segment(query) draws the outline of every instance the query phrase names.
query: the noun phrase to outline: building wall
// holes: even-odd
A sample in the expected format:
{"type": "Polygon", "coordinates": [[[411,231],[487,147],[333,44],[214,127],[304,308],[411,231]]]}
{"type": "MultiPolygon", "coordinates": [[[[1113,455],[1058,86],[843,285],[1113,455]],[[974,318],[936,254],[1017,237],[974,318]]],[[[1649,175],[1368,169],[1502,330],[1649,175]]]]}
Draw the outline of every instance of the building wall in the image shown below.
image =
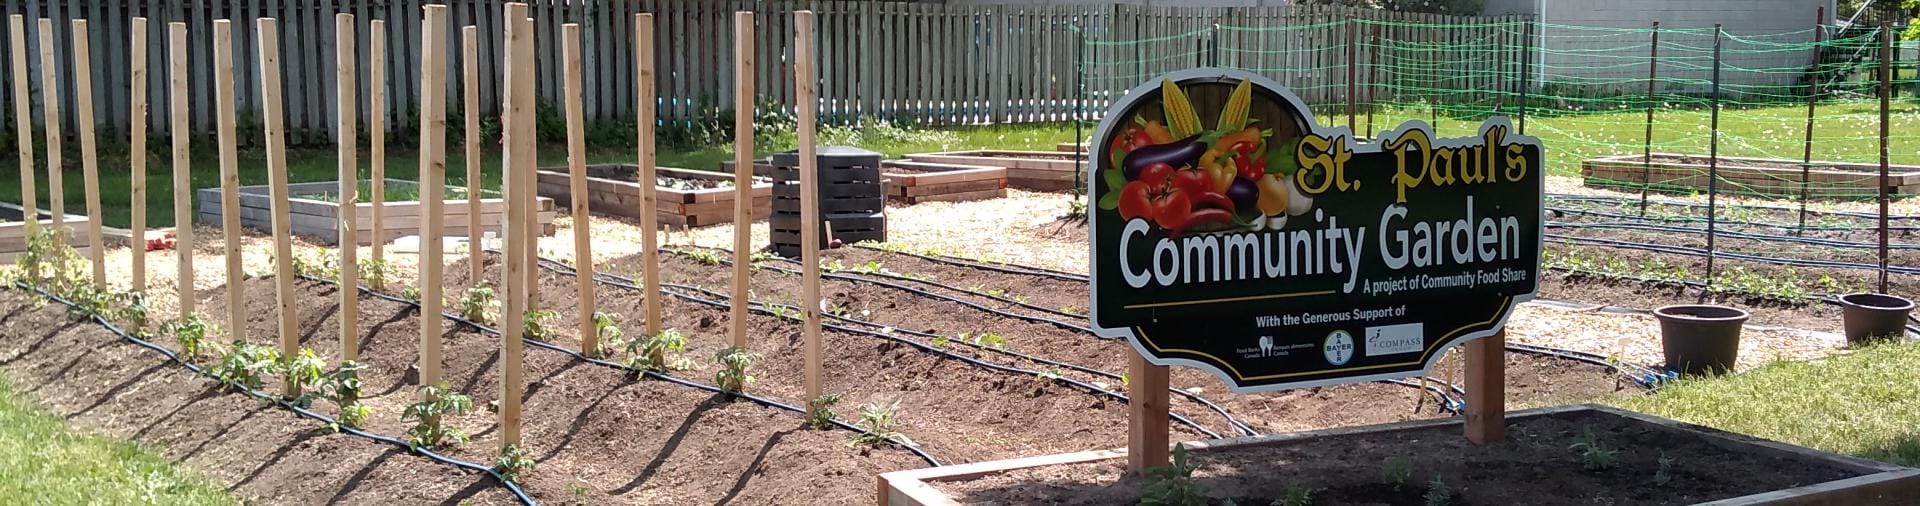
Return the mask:
{"type": "Polygon", "coordinates": [[[1534,82],[1543,87],[1559,87],[1569,94],[1605,94],[1645,88],[1651,23],[1660,22],[1659,86],[1667,92],[1704,93],[1710,89],[1713,40],[1712,28],[1717,22],[1729,36],[1722,40],[1722,91],[1736,96],[1786,92],[1776,87],[1799,84],[1813,56],[1809,48],[1783,48],[1772,44],[1810,42],[1818,8],[1826,8],[1828,24],[1833,17],[1834,0],[1486,0],[1486,14],[1531,14],[1541,21],[1535,41],[1540,50],[1533,61],[1534,82]]]}

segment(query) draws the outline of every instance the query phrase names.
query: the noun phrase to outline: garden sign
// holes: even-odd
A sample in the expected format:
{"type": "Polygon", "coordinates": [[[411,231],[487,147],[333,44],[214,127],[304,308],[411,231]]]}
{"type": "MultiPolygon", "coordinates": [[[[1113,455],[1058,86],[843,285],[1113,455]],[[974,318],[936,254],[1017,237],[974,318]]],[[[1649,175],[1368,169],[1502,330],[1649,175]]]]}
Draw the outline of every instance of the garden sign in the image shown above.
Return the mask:
{"type": "Polygon", "coordinates": [[[1173,73],[1133,90],[1111,108],[1096,132],[1091,175],[1091,322],[1100,335],[1126,338],[1153,365],[1192,365],[1216,372],[1238,392],[1271,390],[1413,376],[1427,370],[1449,346],[1497,333],[1515,305],[1536,292],[1543,220],[1542,148],[1536,139],[1516,134],[1504,116],[1487,119],[1473,138],[1437,138],[1428,124],[1414,120],[1363,144],[1345,128],[1318,127],[1307,107],[1291,92],[1258,74],[1202,67],[1173,73]]]}

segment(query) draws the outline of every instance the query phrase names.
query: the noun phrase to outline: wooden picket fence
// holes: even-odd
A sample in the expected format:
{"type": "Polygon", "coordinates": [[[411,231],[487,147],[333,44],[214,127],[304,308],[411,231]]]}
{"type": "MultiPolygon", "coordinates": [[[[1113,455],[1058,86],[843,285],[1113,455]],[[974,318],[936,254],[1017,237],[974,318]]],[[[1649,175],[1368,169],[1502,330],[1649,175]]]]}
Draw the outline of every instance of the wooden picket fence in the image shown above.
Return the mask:
{"type": "MultiPolygon", "coordinates": [[[[630,120],[634,116],[632,14],[655,12],[658,109],[661,122],[716,120],[734,111],[731,13],[755,11],[759,66],[754,77],[762,105],[793,111],[791,11],[814,10],[820,25],[815,42],[821,119],[834,124],[866,117],[925,124],[1034,122],[1096,117],[1143,74],[1202,64],[1242,65],[1284,75],[1276,66],[1304,64],[1293,60],[1256,60],[1248,54],[1283,54],[1312,44],[1313,68],[1325,72],[1342,53],[1346,19],[1400,19],[1406,16],[1381,11],[1320,6],[1207,8],[1112,5],[953,5],[910,2],[697,0],[527,0],[536,26],[537,94],[543,104],[560,104],[560,32],[564,23],[582,24],[586,116],[589,121],[630,120]],[[1285,37],[1244,31],[1291,26],[1285,37]]],[[[96,65],[88,69],[97,85],[100,129],[119,136],[135,115],[129,105],[128,25],[131,18],[144,16],[159,34],[170,21],[188,24],[191,124],[196,135],[212,132],[211,23],[216,19],[279,18],[289,144],[326,145],[334,138],[334,13],[355,13],[363,76],[367,73],[370,20],[385,20],[390,53],[386,61],[389,132],[408,132],[419,105],[421,5],[448,4],[454,26],[478,26],[482,115],[499,117],[503,2],[493,0],[0,0],[5,13],[27,17],[27,55],[39,54],[38,18],[52,18],[65,127],[73,128],[69,19],[87,19],[96,65]]],[[[249,28],[235,33],[236,91],[243,130],[262,110],[254,32],[249,28]]],[[[1344,91],[1329,89],[1302,95],[1309,102],[1344,100],[1344,91]]],[[[1489,18],[1427,16],[1423,22],[1473,25],[1489,18]]],[[[155,64],[148,88],[166,90],[167,66],[155,64]]],[[[167,135],[165,115],[147,115],[151,132],[167,135]]],[[[370,92],[362,81],[358,117],[366,122],[370,92]]],[[[150,110],[166,111],[174,97],[156,92],[150,110]]],[[[165,56],[164,37],[151,37],[148,55],[165,56]]],[[[458,82],[449,82],[446,97],[457,104],[464,100],[458,82]]],[[[456,53],[446,63],[451,74],[465,64],[456,53]]],[[[40,59],[29,57],[29,76],[40,76],[40,59]]],[[[37,78],[31,79],[36,112],[42,98],[37,78]]],[[[1415,38],[1411,29],[1393,32],[1415,38]]]]}

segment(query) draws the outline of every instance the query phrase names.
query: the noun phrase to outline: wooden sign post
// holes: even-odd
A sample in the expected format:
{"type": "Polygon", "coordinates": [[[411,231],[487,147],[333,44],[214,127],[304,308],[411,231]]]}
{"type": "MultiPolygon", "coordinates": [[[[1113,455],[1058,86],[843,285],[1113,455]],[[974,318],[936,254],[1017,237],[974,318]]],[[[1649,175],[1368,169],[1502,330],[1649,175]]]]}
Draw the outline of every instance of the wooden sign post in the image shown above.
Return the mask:
{"type": "Polygon", "coordinates": [[[1505,370],[1504,357],[1505,331],[1501,330],[1492,336],[1468,342],[1464,348],[1466,364],[1466,411],[1465,430],[1467,438],[1475,444],[1487,444],[1503,441],[1505,433],[1505,420],[1504,388],[1505,370]]]}
{"type": "Polygon", "coordinates": [[[177,262],[176,286],[178,293],[179,319],[193,315],[195,303],[195,273],[193,265],[194,235],[193,192],[192,188],[189,125],[189,91],[187,79],[187,25],[183,22],[171,22],[169,26],[169,77],[170,134],[172,142],[172,183],[174,199],[175,251],[177,262]]]}
{"type": "Polygon", "coordinates": [[[574,22],[562,26],[562,66],[565,75],[563,91],[568,139],[569,191],[570,213],[573,221],[575,273],[577,289],[578,329],[582,353],[590,357],[600,358],[597,330],[593,318],[596,307],[595,282],[590,233],[591,226],[585,157],[583,96],[585,92],[581,64],[580,26],[574,22]]]}
{"type": "Polygon", "coordinates": [[[336,15],[336,59],[337,65],[336,108],[338,112],[337,157],[337,176],[339,203],[336,219],[337,245],[339,250],[340,302],[340,335],[342,361],[357,361],[359,348],[358,313],[359,274],[357,266],[358,240],[356,229],[357,192],[359,176],[357,161],[357,61],[355,19],[353,14],[341,13],[336,15]]]}
{"type": "Polygon", "coordinates": [[[76,98],[76,117],[81,152],[85,201],[88,218],[87,233],[94,286],[103,290],[107,288],[104,256],[105,246],[103,241],[102,216],[99,191],[92,84],[90,52],[87,19],[72,20],[71,49],[74,65],[74,90],[76,98]]]}
{"type": "Polygon", "coordinates": [[[521,178],[520,172],[532,173],[534,141],[533,134],[532,73],[536,70],[533,58],[532,22],[527,17],[527,3],[508,3],[505,7],[507,57],[504,64],[505,107],[502,131],[506,136],[502,179],[513,181],[506,199],[508,217],[504,295],[507,307],[502,330],[500,417],[502,451],[520,443],[521,399],[524,388],[523,345],[523,314],[528,302],[523,293],[527,279],[522,272],[530,263],[523,243],[534,239],[520,223],[529,218],[525,203],[535,190],[521,178]]]}
{"type": "Polygon", "coordinates": [[[481,173],[482,163],[480,152],[480,125],[478,28],[470,25],[462,28],[463,58],[464,135],[464,163],[466,171],[465,185],[467,190],[467,245],[470,271],[469,283],[475,287],[485,278],[482,257],[484,246],[481,217],[481,201],[484,186],[481,173]]]}
{"type": "Polygon", "coordinates": [[[445,122],[446,59],[448,39],[448,8],[444,5],[425,5],[423,11],[420,98],[420,140],[419,144],[422,223],[419,232],[418,284],[421,295],[421,383],[431,385],[441,382],[443,311],[442,287],[444,283],[443,226],[445,196],[444,185],[446,166],[445,143],[445,122]]]}
{"type": "Polygon", "coordinates": [[[734,14],[735,95],[734,186],[734,210],[733,279],[730,312],[730,332],[733,347],[745,349],[747,344],[748,307],[750,303],[751,243],[753,196],[753,165],[754,134],[753,127],[755,59],[754,45],[756,40],[753,12],[741,11],[734,14]]]}
{"type": "MultiPolygon", "coordinates": [[[[21,187],[21,204],[25,229],[30,237],[39,231],[39,225],[36,189],[36,181],[32,142],[31,107],[29,84],[24,16],[16,14],[10,16],[10,40],[12,47],[11,63],[13,82],[15,137],[18,150],[21,187]]],[[[27,266],[29,280],[38,280],[38,265],[27,266]]]]}
{"type": "MultiPolygon", "coordinates": [[[[256,19],[256,29],[263,102],[263,119],[267,168],[271,198],[270,209],[275,252],[276,292],[282,360],[291,361],[300,352],[300,338],[298,326],[292,255],[289,182],[286,163],[283,92],[280,65],[279,35],[275,18],[256,19]]],[[[283,386],[285,395],[290,398],[300,394],[300,384],[287,381],[283,386]]]]}
{"type": "Polygon", "coordinates": [[[146,194],[148,91],[148,29],[146,17],[135,17],[130,26],[130,58],[131,116],[129,120],[130,140],[130,230],[130,264],[131,269],[130,290],[136,293],[145,293],[147,281],[145,260],[146,242],[146,194]]]}
{"type": "MultiPolygon", "coordinates": [[[[371,216],[370,231],[372,235],[370,257],[374,263],[384,262],[384,185],[386,137],[386,106],[387,94],[385,89],[387,57],[385,20],[370,20],[370,57],[368,70],[371,94],[369,105],[370,167],[370,190],[371,216]]],[[[374,289],[386,289],[382,285],[374,289]]]]}
{"type": "Polygon", "coordinates": [[[1154,365],[1136,351],[1130,350],[1128,391],[1129,399],[1128,470],[1136,472],[1167,465],[1169,461],[1169,407],[1169,370],[1167,366],[1154,365]]]}
{"type": "Polygon", "coordinates": [[[52,19],[40,18],[39,24],[41,68],[42,72],[41,91],[44,116],[44,130],[46,141],[48,184],[48,196],[55,239],[58,243],[66,244],[68,232],[65,225],[64,195],[61,139],[62,135],[60,107],[59,78],[60,74],[55,56],[55,46],[52,19]]]}
{"type": "Polygon", "coordinates": [[[235,87],[232,48],[232,29],[231,20],[214,20],[213,55],[215,80],[216,130],[222,189],[221,197],[222,227],[225,243],[226,298],[228,313],[228,332],[231,340],[245,341],[245,300],[238,190],[236,125],[235,120],[235,87]]]}
{"type": "MultiPolygon", "coordinates": [[[[794,13],[795,40],[794,53],[795,94],[798,105],[798,141],[803,275],[801,305],[804,313],[805,397],[808,401],[808,414],[812,415],[818,407],[813,401],[822,395],[821,305],[819,279],[819,249],[821,245],[817,164],[815,140],[817,115],[815,99],[813,30],[815,17],[812,11],[801,10],[794,13]]],[[[737,227],[749,222],[736,222],[737,227]]]]}
{"type": "MultiPolygon", "coordinates": [[[[652,14],[640,13],[634,16],[636,86],[638,162],[641,182],[656,182],[654,67],[654,27],[652,14]]],[[[662,330],[662,309],[660,298],[657,205],[656,184],[642,184],[641,228],[644,232],[642,252],[646,330],[648,336],[658,335],[662,330]]]]}

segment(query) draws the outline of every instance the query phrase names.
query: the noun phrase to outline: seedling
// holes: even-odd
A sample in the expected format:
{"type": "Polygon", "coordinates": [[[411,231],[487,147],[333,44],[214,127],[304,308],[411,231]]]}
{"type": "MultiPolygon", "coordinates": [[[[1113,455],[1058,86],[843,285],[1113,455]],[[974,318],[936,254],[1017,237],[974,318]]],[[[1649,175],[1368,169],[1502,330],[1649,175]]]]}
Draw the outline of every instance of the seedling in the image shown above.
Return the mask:
{"type": "Polygon", "coordinates": [[[1674,477],[1673,473],[1677,461],[1673,457],[1666,455],[1663,451],[1657,462],[1658,466],[1654,475],[1653,480],[1655,484],[1663,486],[1671,482],[1674,477]]]}
{"type": "Polygon", "coordinates": [[[201,354],[203,341],[208,335],[217,329],[213,324],[203,319],[197,314],[190,313],[183,318],[163,324],[160,331],[172,335],[180,347],[182,355],[191,361],[201,354]]]}
{"type": "Polygon", "coordinates": [[[497,314],[498,304],[495,298],[495,291],[490,282],[482,281],[477,284],[466,289],[458,302],[460,317],[466,320],[482,324],[492,324],[497,314]]]}
{"type": "Polygon", "coordinates": [[[1383,480],[1391,484],[1395,490],[1401,489],[1411,477],[1411,461],[1407,457],[1395,456],[1386,459],[1383,463],[1382,472],[1383,480]]]}
{"type": "Polygon", "coordinates": [[[504,480],[511,482],[519,482],[524,473],[533,471],[537,465],[536,461],[519,445],[507,445],[496,459],[492,470],[499,473],[504,480]]]}
{"type": "Polygon", "coordinates": [[[1208,504],[1208,499],[1203,489],[1191,477],[1196,468],[1189,460],[1183,444],[1178,444],[1173,448],[1171,465],[1160,467],[1149,468],[1143,472],[1143,482],[1140,489],[1142,493],[1140,505],[1187,506],[1202,506],[1208,504]]]}
{"type": "Polygon", "coordinates": [[[302,253],[294,255],[292,268],[296,274],[308,277],[331,281],[339,278],[338,261],[336,256],[324,253],[302,253]]]}
{"type": "Polygon", "coordinates": [[[1313,503],[1313,496],[1315,489],[1296,483],[1286,486],[1284,499],[1275,503],[1285,506],[1311,506],[1313,503]]]}
{"type": "Polygon", "coordinates": [[[467,435],[458,428],[444,425],[443,420],[444,416],[464,414],[472,409],[471,397],[451,391],[445,381],[437,384],[422,386],[420,390],[421,401],[408,406],[404,411],[401,418],[402,422],[413,421],[417,424],[408,430],[409,444],[415,448],[433,448],[450,439],[456,442],[467,442],[467,435]]]}
{"type": "Polygon", "coordinates": [[[274,373],[280,360],[280,354],[274,348],[235,341],[222,358],[221,362],[214,366],[210,371],[226,389],[244,388],[249,389],[258,389],[263,382],[264,378],[274,373]]]}
{"type": "Polygon", "coordinates": [[[1422,497],[1426,506],[1447,506],[1453,503],[1455,498],[1455,494],[1441,478],[1436,477],[1427,483],[1427,488],[1422,497]]]}
{"type": "Polygon", "coordinates": [[[639,337],[627,344],[628,359],[626,365],[635,372],[665,372],[676,369],[683,370],[692,368],[692,361],[676,355],[684,350],[687,344],[687,339],[679,330],[668,328],[656,335],[639,337]]]}
{"type": "Polygon", "coordinates": [[[945,335],[937,335],[932,341],[933,346],[943,349],[947,348],[949,344],[949,338],[945,335]]]}
{"type": "Polygon", "coordinates": [[[547,321],[558,317],[558,312],[550,310],[542,310],[530,308],[523,313],[524,323],[524,331],[527,336],[540,340],[548,340],[553,334],[553,329],[548,326],[547,321]]]}
{"type": "Polygon", "coordinates": [[[392,270],[391,264],[383,259],[362,259],[358,261],[359,275],[366,285],[376,290],[385,290],[387,276],[392,270]]]}
{"type": "Polygon", "coordinates": [[[1581,435],[1575,438],[1569,449],[1578,452],[1585,469],[1589,471],[1602,471],[1612,469],[1616,463],[1618,451],[1607,447],[1593,431],[1591,426],[1585,426],[1581,435]]]}
{"type": "Polygon", "coordinates": [[[837,415],[832,408],[843,396],[837,393],[828,393],[809,401],[809,410],[808,425],[817,430],[825,430],[831,428],[831,423],[837,415]]]}
{"type": "MultiPolygon", "coordinates": [[[[307,348],[301,348],[298,355],[284,357],[276,372],[285,385],[290,385],[295,391],[304,391],[319,383],[325,369],[325,361],[316,356],[312,350],[307,348]]],[[[301,395],[296,397],[284,399],[297,406],[309,407],[312,397],[305,395],[301,395]]]]}
{"type": "Polygon", "coordinates": [[[745,386],[755,380],[748,369],[761,357],[756,353],[750,352],[738,347],[730,347],[718,352],[717,359],[721,366],[720,370],[716,372],[715,382],[721,389],[731,392],[741,392],[745,386]]]}
{"type": "Polygon", "coordinates": [[[401,298],[413,303],[419,303],[422,295],[419,287],[415,286],[409,286],[401,290],[401,298]]]}
{"type": "Polygon", "coordinates": [[[868,403],[860,406],[860,419],[857,425],[864,430],[852,438],[849,444],[855,446],[864,445],[876,448],[896,440],[911,444],[904,436],[897,431],[898,422],[896,413],[899,401],[888,404],[868,403]]]}
{"type": "Polygon", "coordinates": [[[675,250],[676,253],[706,265],[714,266],[723,264],[725,261],[717,251],[705,249],[692,249],[690,250],[675,250]]]}
{"type": "Polygon", "coordinates": [[[597,311],[591,317],[595,329],[595,333],[598,338],[598,356],[605,357],[624,345],[624,334],[617,324],[618,315],[613,313],[597,311]]]}
{"type": "Polygon", "coordinates": [[[370,417],[371,408],[360,402],[362,391],[358,372],[366,367],[363,363],[352,361],[343,361],[337,369],[323,378],[320,389],[324,396],[339,408],[339,416],[331,427],[337,432],[342,427],[359,427],[370,417]]]}

